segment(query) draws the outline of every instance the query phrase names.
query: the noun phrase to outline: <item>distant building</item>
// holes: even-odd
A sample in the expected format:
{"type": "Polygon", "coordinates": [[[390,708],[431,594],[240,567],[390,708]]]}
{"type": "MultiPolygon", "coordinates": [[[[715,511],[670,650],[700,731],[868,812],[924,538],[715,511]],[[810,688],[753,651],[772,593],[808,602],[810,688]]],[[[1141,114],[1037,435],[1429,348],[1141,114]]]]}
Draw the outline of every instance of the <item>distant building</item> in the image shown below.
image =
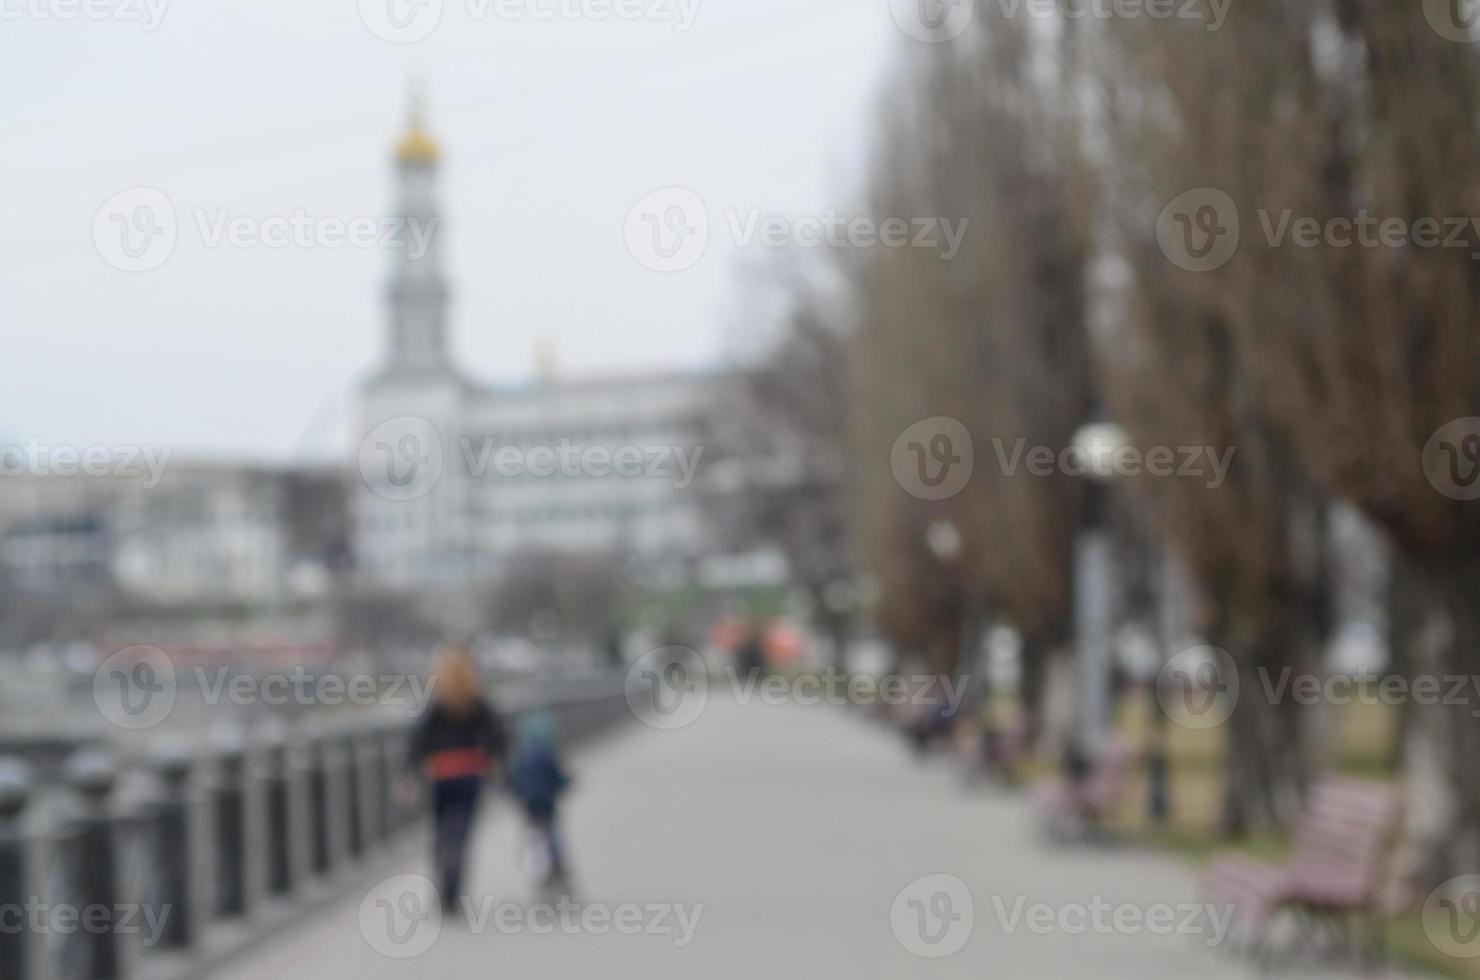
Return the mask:
{"type": "Polygon", "coordinates": [[[368,584],[399,589],[474,583],[496,574],[509,559],[530,552],[614,552],[658,558],[698,556],[707,550],[695,481],[722,375],[660,373],[584,380],[559,380],[547,351],[540,380],[519,387],[490,387],[469,381],[451,360],[447,318],[448,288],[442,273],[436,179],[439,151],[414,109],[408,131],[396,148],[400,217],[410,226],[434,229],[425,252],[403,247],[397,255],[388,294],[388,336],[384,364],[361,391],[359,471],[354,498],[354,543],[360,572],[368,584]]]}
{"type": "Polygon", "coordinates": [[[157,485],[142,475],[6,475],[0,480],[0,572],[19,590],[50,594],[109,593],[165,605],[210,602],[266,603],[283,598],[300,588],[311,589],[336,567],[348,563],[343,476],[336,472],[194,462],[167,462],[157,485]]]}

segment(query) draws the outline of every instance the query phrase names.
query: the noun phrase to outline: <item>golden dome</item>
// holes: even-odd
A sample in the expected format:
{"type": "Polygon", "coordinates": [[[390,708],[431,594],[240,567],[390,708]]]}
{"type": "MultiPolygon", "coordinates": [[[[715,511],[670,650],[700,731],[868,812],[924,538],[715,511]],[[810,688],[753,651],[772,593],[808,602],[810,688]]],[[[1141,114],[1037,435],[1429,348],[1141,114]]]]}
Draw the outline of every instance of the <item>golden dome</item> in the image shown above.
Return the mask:
{"type": "Polygon", "coordinates": [[[431,164],[437,162],[440,152],[438,144],[418,125],[413,125],[396,145],[396,155],[399,162],[406,163],[431,164]]]}

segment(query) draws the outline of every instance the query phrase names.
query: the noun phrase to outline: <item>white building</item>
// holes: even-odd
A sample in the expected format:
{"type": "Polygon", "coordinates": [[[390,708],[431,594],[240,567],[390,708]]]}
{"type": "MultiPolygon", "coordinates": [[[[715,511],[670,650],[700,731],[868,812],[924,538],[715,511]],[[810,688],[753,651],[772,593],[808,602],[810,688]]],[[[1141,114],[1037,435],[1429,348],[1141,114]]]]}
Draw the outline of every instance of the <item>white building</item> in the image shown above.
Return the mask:
{"type": "Polygon", "coordinates": [[[229,601],[266,604],[284,597],[301,581],[326,575],[328,565],[347,559],[334,539],[335,511],[342,512],[343,482],[337,473],[202,462],[167,461],[157,474],[125,472],[104,474],[42,473],[0,476],[0,571],[18,588],[39,593],[75,595],[91,590],[128,595],[151,602],[170,604],[229,601]]]}
{"type": "Polygon", "coordinates": [[[354,496],[355,552],[362,574],[369,583],[400,589],[475,583],[497,573],[509,559],[532,552],[612,552],[659,558],[697,555],[705,551],[697,477],[703,458],[708,411],[725,379],[718,375],[666,374],[565,381],[546,370],[539,381],[513,388],[475,384],[461,374],[449,355],[448,287],[442,273],[436,181],[439,151],[415,111],[408,131],[396,148],[400,216],[412,227],[432,230],[429,247],[419,254],[406,247],[396,253],[388,301],[385,363],[362,389],[358,425],[360,480],[354,496]]]}

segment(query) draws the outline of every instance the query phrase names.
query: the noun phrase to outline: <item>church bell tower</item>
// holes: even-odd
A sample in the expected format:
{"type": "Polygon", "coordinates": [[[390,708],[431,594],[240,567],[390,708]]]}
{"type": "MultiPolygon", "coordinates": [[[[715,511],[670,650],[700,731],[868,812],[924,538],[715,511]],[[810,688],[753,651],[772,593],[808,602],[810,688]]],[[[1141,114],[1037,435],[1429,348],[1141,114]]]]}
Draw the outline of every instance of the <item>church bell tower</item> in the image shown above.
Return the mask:
{"type": "Polygon", "coordinates": [[[393,252],[393,266],[388,298],[389,335],[386,374],[402,378],[446,374],[452,371],[446,325],[449,291],[441,270],[440,247],[442,236],[441,216],[436,198],[436,180],[440,149],[427,130],[421,95],[413,94],[406,131],[395,147],[395,161],[398,185],[399,246],[393,252]]]}

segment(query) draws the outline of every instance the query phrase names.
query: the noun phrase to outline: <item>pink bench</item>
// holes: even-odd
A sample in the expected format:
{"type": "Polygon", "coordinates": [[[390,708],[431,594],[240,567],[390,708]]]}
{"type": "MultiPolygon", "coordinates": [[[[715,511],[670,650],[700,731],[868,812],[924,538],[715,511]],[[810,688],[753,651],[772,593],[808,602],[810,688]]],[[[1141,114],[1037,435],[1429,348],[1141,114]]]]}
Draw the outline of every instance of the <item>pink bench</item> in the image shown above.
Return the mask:
{"type": "Polygon", "coordinates": [[[1080,839],[1102,835],[1106,824],[1120,808],[1130,783],[1136,755],[1129,744],[1121,740],[1115,740],[1109,745],[1084,778],[1076,782],[1064,777],[1059,777],[1040,786],[1035,795],[1044,819],[1044,830],[1055,840],[1080,839]]]}
{"type": "Polygon", "coordinates": [[[1329,777],[1317,786],[1296,831],[1293,852],[1284,863],[1271,863],[1233,854],[1213,860],[1204,878],[1204,891],[1209,899],[1232,907],[1245,929],[1249,929],[1253,955],[1268,962],[1274,952],[1268,948],[1269,928],[1278,913],[1291,908],[1308,914],[1311,925],[1326,925],[1339,934],[1344,921],[1367,922],[1377,928],[1376,952],[1381,950],[1381,925],[1392,909],[1392,858],[1403,815],[1402,805],[1392,793],[1374,785],[1329,777]]]}

